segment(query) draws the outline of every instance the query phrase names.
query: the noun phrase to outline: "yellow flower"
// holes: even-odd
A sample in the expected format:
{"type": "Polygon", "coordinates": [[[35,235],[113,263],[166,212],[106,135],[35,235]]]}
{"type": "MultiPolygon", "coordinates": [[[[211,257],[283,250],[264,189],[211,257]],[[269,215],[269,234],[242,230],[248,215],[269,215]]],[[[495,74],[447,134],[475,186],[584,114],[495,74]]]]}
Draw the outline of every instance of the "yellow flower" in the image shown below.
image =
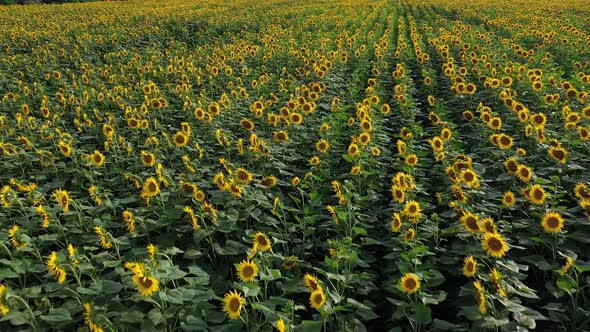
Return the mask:
{"type": "Polygon", "coordinates": [[[419,290],[421,286],[421,284],[418,276],[412,273],[407,273],[400,279],[399,286],[402,291],[407,294],[412,294],[419,290]]]}
{"type": "Polygon", "coordinates": [[[506,207],[513,207],[515,204],[516,198],[514,193],[510,191],[508,191],[503,195],[502,202],[506,207]]]}
{"type": "Polygon", "coordinates": [[[278,331],[279,332],[286,332],[286,327],[285,323],[283,319],[278,319],[280,320],[276,321],[275,326],[278,331]]]}
{"type": "Polygon", "coordinates": [[[105,159],[104,155],[98,150],[96,150],[91,154],[89,155],[89,159],[92,164],[97,167],[101,167],[104,165],[105,159]]]}
{"type": "Polygon", "coordinates": [[[479,280],[473,282],[474,287],[476,288],[476,292],[475,296],[478,303],[478,307],[481,314],[486,314],[487,310],[486,304],[486,300],[484,287],[479,280]]]}
{"type": "Polygon", "coordinates": [[[405,159],[405,164],[411,167],[415,166],[418,162],[418,157],[415,155],[417,154],[409,154],[405,159]]]}
{"type": "Polygon", "coordinates": [[[0,284],[0,314],[2,314],[2,316],[6,316],[10,311],[10,309],[7,304],[7,303],[4,302],[4,297],[5,299],[7,292],[8,294],[8,288],[2,284],[0,284]]]}
{"type": "Polygon", "coordinates": [[[107,235],[101,226],[95,226],[94,228],[94,232],[95,232],[98,237],[99,235],[101,247],[105,249],[109,249],[112,248],[112,243],[107,237],[107,235]]]}
{"type": "Polygon", "coordinates": [[[395,233],[399,232],[402,226],[402,223],[400,215],[398,212],[395,212],[392,217],[390,224],[391,231],[395,233]]]}
{"type": "Polygon", "coordinates": [[[574,259],[570,257],[567,257],[565,265],[561,268],[560,272],[559,272],[561,276],[565,276],[569,271],[574,264],[574,259]]]}
{"type": "Polygon", "coordinates": [[[477,271],[477,262],[473,256],[469,256],[464,259],[463,274],[468,277],[471,277],[475,275],[477,271]]]}
{"type": "Polygon", "coordinates": [[[57,278],[59,284],[63,284],[65,282],[67,274],[65,270],[59,266],[57,262],[58,258],[57,252],[53,251],[46,262],[48,269],[49,273],[53,276],[57,278]]]}
{"type": "Polygon", "coordinates": [[[310,301],[311,306],[317,310],[319,310],[322,308],[326,301],[326,297],[324,293],[323,289],[319,288],[311,293],[309,301],[310,301]]]}
{"type": "Polygon", "coordinates": [[[197,217],[196,217],[193,209],[189,207],[184,207],[183,212],[186,213],[193,228],[193,230],[199,230],[201,227],[199,223],[198,222],[197,217]]]}
{"type": "Polygon", "coordinates": [[[241,184],[248,184],[252,181],[253,177],[252,173],[248,172],[247,170],[241,167],[240,167],[235,171],[234,175],[236,179],[237,182],[241,184]]]}
{"type": "Polygon", "coordinates": [[[160,191],[159,185],[157,179],[153,177],[149,177],[144,184],[143,189],[142,195],[144,195],[147,197],[152,197],[157,195],[160,191]]]}
{"type": "Polygon", "coordinates": [[[182,131],[178,131],[175,135],[173,139],[173,142],[175,146],[179,147],[183,147],[187,145],[189,139],[186,133],[182,131]]]}
{"type": "Polygon", "coordinates": [[[223,310],[230,319],[236,319],[240,317],[243,308],[245,304],[245,299],[235,290],[232,291],[224,295],[223,306],[223,310]]]}
{"type": "Polygon", "coordinates": [[[52,195],[62,209],[63,212],[68,212],[69,210],[69,204],[70,198],[68,193],[66,190],[58,189],[54,191],[52,195]]]}
{"type": "Polygon", "coordinates": [[[482,232],[480,226],[478,222],[479,220],[479,216],[475,215],[470,212],[467,212],[462,215],[460,219],[461,223],[463,224],[465,228],[468,232],[473,234],[482,232]]]}
{"type": "Polygon", "coordinates": [[[317,141],[315,146],[317,151],[321,153],[327,153],[328,149],[330,148],[330,144],[326,140],[322,139],[322,140],[317,141]]]}
{"type": "Polygon", "coordinates": [[[559,147],[551,147],[548,151],[548,155],[549,153],[550,157],[557,161],[558,161],[563,164],[565,164],[568,154],[567,150],[566,150],[562,147],[557,146],[559,147]]]}
{"type": "Polygon", "coordinates": [[[255,279],[258,274],[258,266],[254,263],[252,261],[244,260],[239,264],[237,268],[239,279],[243,282],[249,282],[255,279]]]}
{"type": "Polygon", "coordinates": [[[546,232],[551,233],[559,233],[563,227],[564,220],[563,219],[561,215],[557,212],[555,212],[551,211],[544,214],[541,224],[546,232]]]}
{"type": "Polygon", "coordinates": [[[132,279],[136,286],[139,292],[143,296],[150,296],[159,290],[159,281],[155,278],[146,275],[142,273],[135,273],[132,279]]]}
{"type": "Polygon", "coordinates": [[[509,249],[507,245],[501,235],[496,233],[489,233],[485,232],[482,243],[482,247],[487,251],[488,255],[496,258],[500,258],[504,256],[509,249]]]}
{"type": "Polygon", "coordinates": [[[535,204],[540,205],[544,203],[547,196],[546,192],[545,191],[539,184],[536,184],[529,188],[529,189],[526,195],[526,197],[531,203],[535,204]]]}
{"type": "Polygon", "coordinates": [[[307,272],[304,276],[304,282],[309,292],[313,292],[318,290],[322,288],[321,287],[317,278],[314,276],[308,273],[307,272]]]}
{"type": "Polygon", "coordinates": [[[265,234],[261,232],[257,232],[254,237],[254,247],[261,250],[263,253],[271,248],[271,241],[265,234]]]}
{"type": "Polygon", "coordinates": [[[412,221],[415,222],[420,218],[421,212],[420,204],[413,200],[409,200],[404,206],[404,208],[402,212],[402,215],[406,217],[412,221]]]}
{"type": "Polygon", "coordinates": [[[141,157],[143,165],[147,167],[151,167],[155,165],[156,159],[155,155],[151,153],[145,151],[141,151],[141,157]]]}
{"type": "Polygon", "coordinates": [[[24,249],[27,245],[27,243],[26,242],[22,242],[20,238],[23,236],[20,233],[20,228],[18,225],[14,225],[9,229],[8,233],[9,241],[13,247],[19,250],[20,250],[24,249]]]}

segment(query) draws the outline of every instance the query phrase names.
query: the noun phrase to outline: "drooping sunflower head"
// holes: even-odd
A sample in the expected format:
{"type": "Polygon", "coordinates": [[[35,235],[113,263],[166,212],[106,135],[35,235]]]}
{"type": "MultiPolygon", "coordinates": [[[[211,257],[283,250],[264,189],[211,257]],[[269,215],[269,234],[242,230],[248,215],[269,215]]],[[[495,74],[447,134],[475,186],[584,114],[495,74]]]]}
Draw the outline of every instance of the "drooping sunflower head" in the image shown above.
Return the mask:
{"type": "Polygon", "coordinates": [[[136,273],[132,278],[139,292],[143,296],[150,296],[159,290],[159,281],[155,278],[141,274],[136,273]]]}
{"type": "Polygon", "coordinates": [[[261,232],[257,232],[254,237],[254,246],[259,249],[263,252],[269,250],[271,247],[271,241],[265,234],[261,232]]]}
{"type": "Polygon", "coordinates": [[[321,287],[317,278],[317,277],[314,276],[308,273],[307,272],[304,276],[304,282],[310,293],[318,290],[322,288],[321,287]]]}

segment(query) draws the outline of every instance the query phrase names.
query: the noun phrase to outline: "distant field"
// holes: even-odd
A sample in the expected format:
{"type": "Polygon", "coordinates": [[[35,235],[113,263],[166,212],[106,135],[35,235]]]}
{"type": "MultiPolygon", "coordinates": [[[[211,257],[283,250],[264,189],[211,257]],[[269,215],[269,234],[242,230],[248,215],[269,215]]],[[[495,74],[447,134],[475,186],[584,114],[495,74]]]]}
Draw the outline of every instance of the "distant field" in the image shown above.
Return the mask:
{"type": "Polygon", "coordinates": [[[0,331],[282,331],[571,331],[590,328],[590,1],[313,1],[189,1],[173,0],[0,7],[0,331]]]}

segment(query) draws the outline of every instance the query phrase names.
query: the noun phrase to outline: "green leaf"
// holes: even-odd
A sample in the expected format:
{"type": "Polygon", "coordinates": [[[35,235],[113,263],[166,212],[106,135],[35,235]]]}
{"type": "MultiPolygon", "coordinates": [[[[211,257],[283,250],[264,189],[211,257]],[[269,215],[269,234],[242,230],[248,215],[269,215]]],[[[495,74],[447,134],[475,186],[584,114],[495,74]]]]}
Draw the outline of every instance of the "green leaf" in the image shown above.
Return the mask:
{"type": "Polygon", "coordinates": [[[103,292],[107,294],[113,294],[118,293],[122,288],[123,290],[124,285],[118,282],[106,279],[101,281],[102,291],[103,292]]]}
{"type": "Polygon", "coordinates": [[[422,303],[416,303],[414,306],[415,316],[416,322],[420,324],[427,324],[431,322],[432,320],[431,313],[432,311],[430,307],[422,303]]]}
{"type": "Polygon", "coordinates": [[[47,315],[41,315],[40,318],[45,321],[50,322],[68,322],[72,320],[71,313],[67,310],[62,308],[59,308],[55,309],[51,309],[47,315]]]}
{"type": "Polygon", "coordinates": [[[576,287],[576,285],[575,281],[574,281],[569,278],[560,277],[557,281],[557,287],[567,292],[569,292],[576,287]]]}

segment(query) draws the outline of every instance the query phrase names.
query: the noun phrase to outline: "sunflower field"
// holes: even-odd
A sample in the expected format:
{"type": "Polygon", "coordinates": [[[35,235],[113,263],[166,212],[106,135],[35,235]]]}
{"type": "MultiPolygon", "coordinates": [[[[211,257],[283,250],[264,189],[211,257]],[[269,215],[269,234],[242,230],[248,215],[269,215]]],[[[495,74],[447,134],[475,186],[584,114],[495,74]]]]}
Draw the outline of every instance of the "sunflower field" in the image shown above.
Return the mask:
{"type": "Polygon", "coordinates": [[[134,1],[0,7],[0,331],[563,331],[590,331],[590,1],[460,0],[386,0],[134,1]]]}

